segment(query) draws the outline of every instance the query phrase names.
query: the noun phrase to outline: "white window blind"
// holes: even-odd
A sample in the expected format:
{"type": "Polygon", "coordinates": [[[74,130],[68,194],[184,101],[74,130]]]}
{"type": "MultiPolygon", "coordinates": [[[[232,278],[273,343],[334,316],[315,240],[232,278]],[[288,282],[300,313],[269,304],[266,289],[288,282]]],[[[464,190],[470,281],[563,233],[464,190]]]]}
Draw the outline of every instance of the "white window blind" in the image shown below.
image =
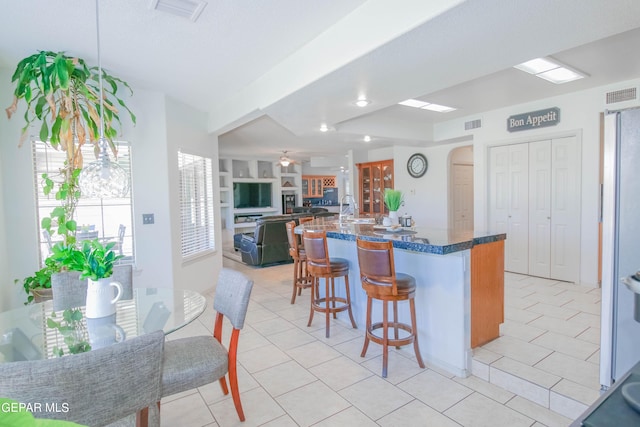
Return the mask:
{"type": "MultiPolygon", "coordinates": [[[[86,232],[104,242],[116,241],[115,251],[124,256],[120,263],[134,263],[134,257],[132,195],[131,190],[125,198],[97,199],[81,197],[76,208],[75,218],[78,226],[78,232],[86,232]]],[[[48,238],[43,233],[40,227],[42,218],[49,215],[54,207],[60,206],[60,201],[55,199],[55,189],[47,196],[43,194],[42,174],[46,173],[56,182],[60,181],[60,170],[64,165],[66,158],[66,152],[56,150],[41,141],[33,141],[32,145],[34,166],[33,166],[36,190],[36,203],[40,245],[41,260],[47,258],[50,252],[50,245],[59,241],[60,237],[55,235],[48,238]]],[[[124,141],[114,141],[117,146],[118,154],[117,162],[131,177],[131,148],[129,143],[124,141]]],[[[82,150],[84,163],[87,164],[95,160],[95,156],[92,144],[85,144],[82,150]]]]}
{"type": "Polygon", "coordinates": [[[184,260],[214,250],[214,228],[212,174],[212,159],[186,153],[180,151],[178,155],[180,180],[180,204],[181,226],[181,252],[184,260]]]}

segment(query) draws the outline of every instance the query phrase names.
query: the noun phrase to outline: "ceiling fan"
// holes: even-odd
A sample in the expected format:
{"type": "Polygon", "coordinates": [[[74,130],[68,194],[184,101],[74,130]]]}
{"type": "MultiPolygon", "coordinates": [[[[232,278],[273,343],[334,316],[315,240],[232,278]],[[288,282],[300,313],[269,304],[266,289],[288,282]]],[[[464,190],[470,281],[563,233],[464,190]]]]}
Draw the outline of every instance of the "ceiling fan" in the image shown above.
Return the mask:
{"type": "Polygon", "coordinates": [[[284,150],[282,155],[279,160],[279,164],[283,167],[287,167],[291,164],[293,163],[297,163],[296,161],[292,159],[287,155],[288,151],[286,150],[284,150]]]}

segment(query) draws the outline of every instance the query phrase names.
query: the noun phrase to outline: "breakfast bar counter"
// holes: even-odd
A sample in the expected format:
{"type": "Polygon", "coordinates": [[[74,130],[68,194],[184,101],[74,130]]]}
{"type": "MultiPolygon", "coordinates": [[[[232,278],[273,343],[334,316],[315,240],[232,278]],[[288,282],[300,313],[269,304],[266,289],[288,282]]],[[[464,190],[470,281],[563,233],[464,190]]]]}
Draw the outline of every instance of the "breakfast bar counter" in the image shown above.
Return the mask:
{"type": "MultiPolygon", "coordinates": [[[[423,359],[428,363],[461,377],[467,377],[471,372],[471,349],[499,337],[499,326],[504,320],[504,242],[507,234],[475,231],[461,232],[423,227],[397,228],[377,226],[365,219],[339,221],[337,217],[316,219],[295,228],[300,235],[304,230],[323,230],[327,232],[327,239],[330,257],[346,258],[350,263],[349,277],[353,312],[359,328],[364,328],[366,311],[366,293],[361,289],[355,237],[367,240],[393,240],[396,271],[414,276],[417,284],[415,301],[420,347],[423,359]]],[[[410,312],[399,303],[399,320],[406,323],[410,312]]],[[[381,319],[382,304],[374,304],[372,318],[381,319]]]]}

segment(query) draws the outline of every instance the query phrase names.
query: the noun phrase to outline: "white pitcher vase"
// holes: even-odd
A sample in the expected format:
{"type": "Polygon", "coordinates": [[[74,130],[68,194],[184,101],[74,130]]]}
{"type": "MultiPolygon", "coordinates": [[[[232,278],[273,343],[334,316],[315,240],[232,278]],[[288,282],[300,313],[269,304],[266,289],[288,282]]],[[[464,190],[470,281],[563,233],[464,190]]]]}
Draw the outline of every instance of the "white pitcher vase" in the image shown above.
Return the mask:
{"type": "Polygon", "coordinates": [[[396,211],[389,211],[389,218],[391,221],[391,225],[398,225],[399,223],[398,212],[396,211]]]}
{"type": "Polygon", "coordinates": [[[112,315],[116,312],[116,302],[122,297],[122,286],[119,282],[113,281],[109,278],[104,278],[97,281],[89,279],[87,289],[86,310],[85,314],[87,318],[99,318],[112,315]]]}

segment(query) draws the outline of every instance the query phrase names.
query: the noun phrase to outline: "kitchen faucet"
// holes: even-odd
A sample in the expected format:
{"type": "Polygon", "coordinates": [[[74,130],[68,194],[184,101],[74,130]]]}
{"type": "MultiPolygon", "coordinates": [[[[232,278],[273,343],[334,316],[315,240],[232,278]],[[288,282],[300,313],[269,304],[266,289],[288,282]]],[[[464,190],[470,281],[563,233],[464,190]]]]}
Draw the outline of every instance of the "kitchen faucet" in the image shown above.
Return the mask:
{"type": "Polygon", "coordinates": [[[340,209],[339,218],[341,222],[345,218],[347,218],[350,214],[353,219],[356,215],[357,209],[357,204],[355,198],[349,194],[345,194],[340,201],[340,209]],[[347,206],[343,205],[347,204],[347,206]]]}

